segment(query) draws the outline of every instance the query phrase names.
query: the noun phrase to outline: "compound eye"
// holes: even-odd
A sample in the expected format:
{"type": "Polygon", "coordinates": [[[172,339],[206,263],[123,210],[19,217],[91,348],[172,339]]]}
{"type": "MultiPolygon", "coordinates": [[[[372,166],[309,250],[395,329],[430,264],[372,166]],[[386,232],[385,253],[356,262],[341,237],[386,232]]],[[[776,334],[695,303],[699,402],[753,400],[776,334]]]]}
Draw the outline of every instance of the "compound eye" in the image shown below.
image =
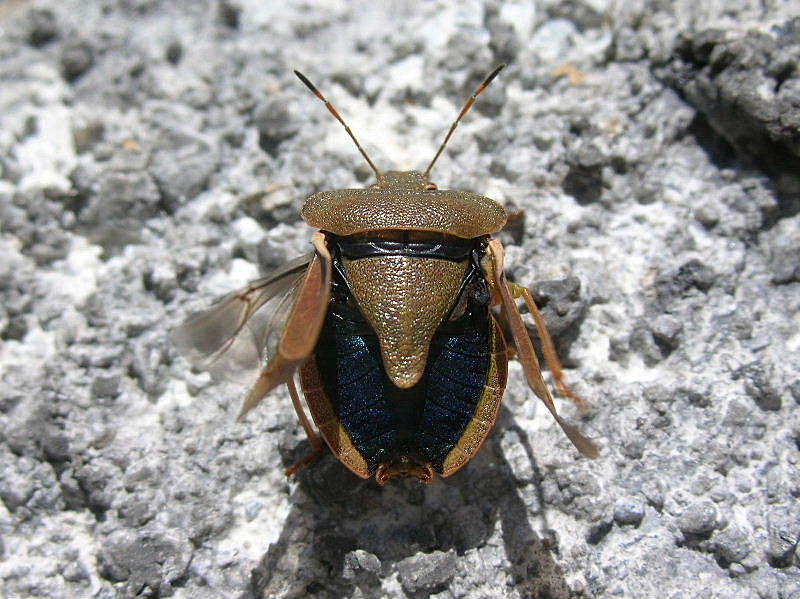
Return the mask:
{"type": "Polygon", "coordinates": [[[438,186],[434,183],[430,182],[425,184],[425,190],[428,191],[438,190],[438,186]]]}

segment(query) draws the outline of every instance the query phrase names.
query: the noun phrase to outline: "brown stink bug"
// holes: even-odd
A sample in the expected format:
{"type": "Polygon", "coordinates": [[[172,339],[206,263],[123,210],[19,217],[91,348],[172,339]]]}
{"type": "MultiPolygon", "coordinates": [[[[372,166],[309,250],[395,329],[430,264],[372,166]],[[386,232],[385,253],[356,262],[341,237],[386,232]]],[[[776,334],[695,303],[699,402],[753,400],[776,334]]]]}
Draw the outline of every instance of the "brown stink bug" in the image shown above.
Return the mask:
{"type": "Polygon", "coordinates": [[[596,457],[596,445],[559,417],[516,302],[521,298],[530,310],[543,345],[543,353],[561,393],[580,401],[568,388],[543,319],[528,290],[505,280],[503,246],[490,236],[502,229],[508,218],[502,206],[490,198],[466,191],[438,190],[429,173],[464,115],[504,65],[498,66],[468,99],[425,171],[379,171],[336,110],[304,75],[294,72],[342,124],[374,172],[377,181],[366,189],[340,189],[313,194],[303,205],[301,215],[317,231],[312,237],[313,251],[218,302],[213,308],[190,318],[173,333],[174,341],[187,358],[206,365],[220,361],[257,360],[262,369],[241,410],[242,417],[278,386],[286,383],[297,413],[314,451],[286,472],[290,474],[322,453],[323,445],[305,413],[295,381],[297,376],[315,426],[336,457],[356,475],[383,483],[396,476],[415,477],[426,482],[453,474],[473,457],[493,427],[506,385],[508,356],[512,351],[521,363],[528,383],[582,455],[596,457]]]}

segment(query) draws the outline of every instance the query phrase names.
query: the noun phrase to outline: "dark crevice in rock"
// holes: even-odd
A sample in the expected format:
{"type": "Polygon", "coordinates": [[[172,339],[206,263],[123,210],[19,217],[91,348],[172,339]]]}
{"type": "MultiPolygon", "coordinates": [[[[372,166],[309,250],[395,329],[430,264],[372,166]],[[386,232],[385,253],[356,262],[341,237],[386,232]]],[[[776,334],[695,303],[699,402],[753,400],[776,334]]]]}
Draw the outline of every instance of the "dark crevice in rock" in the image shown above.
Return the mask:
{"type": "Polygon", "coordinates": [[[788,217],[800,212],[800,173],[797,168],[800,158],[800,82],[797,78],[796,64],[800,56],[800,48],[781,28],[774,37],[754,30],[738,36],[716,29],[685,33],[679,37],[674,51],[666,62],[652,66],[655,75],[701,113],[692,125],[692,133],[718,166],[736,166],[733,159],[737,158],[742,166],[753,165],[769,176],[775,186],[780,204],[774,218],[788,217]],[[773,91],[772,95],[763,93],[766,85],[773,91]]]}

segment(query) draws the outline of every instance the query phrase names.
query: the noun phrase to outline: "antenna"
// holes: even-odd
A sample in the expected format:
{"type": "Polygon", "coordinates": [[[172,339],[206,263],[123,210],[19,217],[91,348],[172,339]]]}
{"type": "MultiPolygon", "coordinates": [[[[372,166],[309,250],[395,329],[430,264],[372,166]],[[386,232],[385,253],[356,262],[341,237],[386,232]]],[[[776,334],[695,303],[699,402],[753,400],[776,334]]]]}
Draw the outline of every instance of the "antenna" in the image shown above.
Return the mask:
{"type": "Polygon", "coordinates": [[[501,63],[488,75],[468,100],[462,109],[459,115],[451,126],[444,140],[440,146],[433,159],[423,173],[423,177],[427,180],[431,170],[443,151],[445,147],[461,120],[474,104],[478,95],[485,89],[506,65],[505,63],[501,63]]]}
{"type": "Polygon", "coordinates": [[[306,85],[315,96],[322,100],[329,111],[344,127],[346,131],[353,141],[362,155],[376,175],[376,177],[380,177],[380,172],[369,157],[356,138],[349,127],[342,118],[334,107],[320,91],[311,83],[307,77],[295,69],[294,74],[306,85]]]}

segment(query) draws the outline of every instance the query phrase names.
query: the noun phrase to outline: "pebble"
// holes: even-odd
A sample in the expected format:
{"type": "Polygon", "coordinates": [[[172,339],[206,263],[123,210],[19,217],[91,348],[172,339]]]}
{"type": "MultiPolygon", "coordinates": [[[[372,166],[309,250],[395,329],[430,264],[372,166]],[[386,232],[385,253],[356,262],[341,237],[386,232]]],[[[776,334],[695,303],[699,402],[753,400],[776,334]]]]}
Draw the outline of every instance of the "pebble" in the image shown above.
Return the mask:
{"type": "Polygon", "coordinates": [[[639,497],[633,496],[629,496],[618,499],[614,508],[614,520],[620,525],[638,525],[643,519],[645,511],[645,502],[639,497]]]}
{"type": "Polygon", "coordinates": [[[687,508],[681,515],[678,520],[678,524],[681,531],[687,535],[698,536],[705,535],[711,532],[716,528],[718,519],[718,513],[716,508],[713,503],[706,501],[698,501],[687,508]]]}
{"type": "Polygon", "coordinates": [[[435,551],[428,554],[418,553],[401,561],[397,565],[399,577],[404,590],[410,594],[426,590],[435,590],[437,586],[442,585],[452,578],[455,574],[456,566],[456,553],[451,550],[447,552],[435,551]]]}
{"type": "Polygon", "coordinates": [[[103,374],[95,377],[92,383],[91,388],[92,396],[99,399],[102,398],[113,398],[118,396],[121,391],[121,379],[119,374],[103,374]]]}
{"type": "Polygon", "coordinates": [[[33,46],[40,47],[52,41],[58,37],[59,31],[55,16],[51,10],[45,9],[36,9],[30,11],[28,16],[29,20],[28,42],[33,46]]]}
{"type": "Polygon", "coordinates": [[[62,70],[64,77],[67,81],[72,82],[82,75],[92,66],[94,59],[92,48],[86,42],[78,42],[67,46],[62,50],[61,61],[62,70]]]}
{"type": "Polygon", "coordinates": [[[741,562],[750,554],[752,547],[750,539],[752,538],[752,531],[747,529],[740,525],[736,524],[731,524],[726,528],[716,533],[713,538],[713,546],[715,555],[723,562],[731,563],[734,562],[741,562]]]}

